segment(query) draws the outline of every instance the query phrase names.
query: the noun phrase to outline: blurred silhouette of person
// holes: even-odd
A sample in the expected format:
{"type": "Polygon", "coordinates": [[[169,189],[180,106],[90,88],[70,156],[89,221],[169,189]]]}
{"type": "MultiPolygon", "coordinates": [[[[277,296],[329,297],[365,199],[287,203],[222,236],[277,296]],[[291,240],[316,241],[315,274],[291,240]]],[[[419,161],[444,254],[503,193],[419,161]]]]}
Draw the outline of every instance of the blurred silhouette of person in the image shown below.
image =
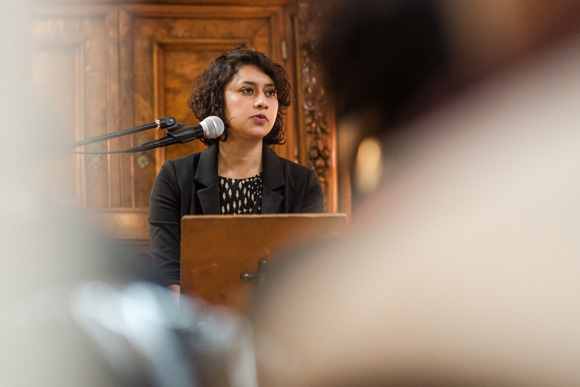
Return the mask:
{"type": "Polygon", "coordinates": [[[260,385],[293,386],[472,385],[537,386],[574,386],[580,384],[580,370],[575,363],[580,354],[579,254],[580,212],[580,2],[535,0],[413,1],[360,0],[334,4],[320,39],[321,67],[337,109],[340,130],[355,130],[361,138],[372,136],[378,139],[382,160],[381,187],[358,207],[351,230],[333,243],[287,253],[270,270],[268,281],[254,296],[252,317],[260,385]]]}
{"type": "Polygon", "coordinates": [[[0,17],[0,47],[8,54],[0,66],[0,110],[8,125],[18,126],[9,136],[11,143],[0,151],[2,189],[0,193],[0,259],[2,266],[0,286],[0,361],[3,367],[0,377],[0,386],[54,386],[255,386],[255,376],[251,346],[245,343],[244,322],[224,312],[203,307],[194,300],[183,300],[178,307],[173,293],[161,286],[157,275],[125,246],[116,245],[81,211],[57,206],[52,192],[43,178],[57,149],[62,149],[63,140],[59,124],[61,119],[39,94],[31,76],[34,48],[28,38],[30,34],[29,5],[26,1],[4,3],[0,17]]]}

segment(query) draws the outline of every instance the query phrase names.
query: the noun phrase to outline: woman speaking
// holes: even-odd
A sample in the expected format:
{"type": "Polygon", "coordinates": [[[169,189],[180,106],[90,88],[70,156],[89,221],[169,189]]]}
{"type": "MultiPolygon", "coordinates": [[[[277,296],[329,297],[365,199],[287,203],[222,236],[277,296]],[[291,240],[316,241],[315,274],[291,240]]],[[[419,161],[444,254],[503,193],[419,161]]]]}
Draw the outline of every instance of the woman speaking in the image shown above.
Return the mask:
{"type": "Polygon", "coordinates": [[[285,70],[262,53],[245,47],[239,47],[219,55],[194,83],[188,105],[200,121],[210,116],[216,116],[222,119],[225,125],[224,133],[216,139],[202,139],[208,147],[202,151],[178,159],[165,161],[154,183],[150,199],[150,242],[154,266],[160,271],[166,285],[176,292],[180,291],[180,220],[185,215],[305,213],[324,213],[324,198],[318,177],[313,170],[277,156],[268,145],[284,143],[283,111],[290,105],[290,85],[285,70]]]}

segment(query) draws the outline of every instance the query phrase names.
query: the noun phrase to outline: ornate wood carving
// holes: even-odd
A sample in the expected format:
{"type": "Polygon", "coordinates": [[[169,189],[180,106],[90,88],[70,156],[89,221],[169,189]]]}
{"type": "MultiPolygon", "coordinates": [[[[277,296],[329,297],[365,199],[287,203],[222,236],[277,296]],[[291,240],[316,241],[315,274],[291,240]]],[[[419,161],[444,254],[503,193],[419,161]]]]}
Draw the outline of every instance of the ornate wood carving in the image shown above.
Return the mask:
{"type": "Polygon", "coordinates": [[[304,133],[302,144],[303,153],[307,158],[306,163],[315,169],[321,181],[327,202],[326,207],[327,212],[337,212],[337,190],[335,144],[335,130],[331,112],[327,107],[325,91],[320,83],[319,71],[313,58],[317,44],[316,21],[320,16],[324,9],[320,4],[310,3],[299,3],[295,25],[297,46],[297,57],[299,65],[298,72],[300,110],[299,114],[301,127],[301,133],[304,133]]]}

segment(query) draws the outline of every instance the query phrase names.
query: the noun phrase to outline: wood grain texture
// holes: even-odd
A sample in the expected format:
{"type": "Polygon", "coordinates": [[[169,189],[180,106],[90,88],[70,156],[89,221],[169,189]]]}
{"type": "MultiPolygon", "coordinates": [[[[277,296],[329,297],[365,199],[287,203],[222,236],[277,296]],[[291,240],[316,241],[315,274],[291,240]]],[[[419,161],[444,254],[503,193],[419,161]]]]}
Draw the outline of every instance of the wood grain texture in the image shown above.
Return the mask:
{"type": "Polygon", "coordinates": [[[181,240],[181,290],[183,294],[202,298],[211,304],[226,305],[242,313],[255,283],[242,281],[241,273],[256,273],[260,259],[266,259],[269,266],[275,261],[277,253],[284,249],[336,234],[346,226],[346,214],[277,214],[273,215],[187,216],[182,219],[181,240]]]}
{"type": "MultiPolygon", "coordinates": [[[[32,59],[37,90],[51,106],[54,122],[60,122],[58,135],[64,141],[69,142],[104,134],[117,129],[116,121],[118,105],[117,27],[116,13],[113,7],[89,7],[82,9],[57,8],[49,7],[35,9],[32,25],[32,35],[36,42],[36,49],[32,59]]],[[[118,168],[119,157],[96,155],[83,157],[65,153],[58,164],[59,175],[54,179],[55,187],[63,187],[58,191],[65,202],[76,205],[107,207],[117,204],[114,200],[116,184],[111,181],[116,177],[109,172],[118,168]]],[[[88,149],[107,149],[107,143],[90,145],[88,149]]]]}

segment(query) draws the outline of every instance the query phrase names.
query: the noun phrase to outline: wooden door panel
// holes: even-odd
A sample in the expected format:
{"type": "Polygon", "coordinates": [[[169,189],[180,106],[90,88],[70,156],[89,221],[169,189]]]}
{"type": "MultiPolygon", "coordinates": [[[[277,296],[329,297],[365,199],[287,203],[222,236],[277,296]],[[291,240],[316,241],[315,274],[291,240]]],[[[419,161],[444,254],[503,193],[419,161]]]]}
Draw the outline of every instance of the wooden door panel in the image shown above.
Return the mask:
{"type": "MultiPolygon", "coordinates": [[[[77,80],[80,76],[70,77],[68,75],[78,73],[82,54],[82,46],[76,42],[71,44],[44,44],[36,50],[33,60],[33,69],[36,86],[36,91],[51,113],[51,117],[47,117],[46,129],[55,127],[48,122],[56,122],[59,132],[54,134],[58,137],[57,143],[65,144],[73,142],[81,136],[82,130],[77,124],[81,91],[77,80]],[[44,74],[52,74],[48,79],[44,74]]],[[[65,202],[82,204],[86,203],[86,184],[84,172],[84,157],[68,153],[63,155],[57,155],[52,168],[47,168],[47,179],[56,195],[62,198],[65,202]]]]}
{"type": "MultiPolygon", "coordinates": [[[[240,44],[245,44],[278,59],[281,30],[282,10],[278,7],[141,6],[127,6],[122,9],[121,20],[122,42],[128,42],[121,45],[121,73],[124,80],[122,93],[131,93],[121,99],[131,104],[122,118],[127,127],[149,123],[160,117],[171,115],[183,124],[192,125],[199,123],[186,104],[192,80],[219,54],[240,44]]],[[[135,203],[136,207],[147,206],[152,183],[164,160],[180,157],[205,148],[198,140],[185,144],[179,144],[133,156],[134,160],[132,181],[134,186],[135,203]]],[[[153,140],[166,134],[162,129],[137,134],[128,140],[127,146],[153,140]]]]}
{"type": "MultiPolygon", "coordinates": [[[[229,40],[223,39],[209,43],[194,41],[175,41],[157,42],[154,59],[156,64],[154,72],[157,88],[156,95],[161,97],[155,107],[160,115],[169,114],[185,125],[194,125],[199,122],[189,109],[186,103],[189,96],[192,74],[199,74],[208,66],[213,59],[224,51],[244,42],[237,40],[229,40]]],[[[171,146],[160,149],[156,156],[157,160],[172,159],[203,150],[206,146],[199,141],[193,141],[188,143],[171,146]]],[[[159,162],[156,168],[160,168],[159,162]]]]}
{"type": "MultiPolygon", "coordinates": [[[[104,134],[116,130],[117,81],[116,50],[117,19],[115,9],[111,7],[91,7],[81,9],[48,7],[36,9],[33,20],[32,33],[37,46],[32,59],[37,92],[43,96],[54,115],[49,122],[56,122],[59,132],[55,134],[63,145],[71,142],[104,134]]],[[[82,156],[70,154],[60,156],[52,170],[60,173],[50,177],[59,195],[66,203],[78,205],[104,207],[115,205],[115,192],[118,188],[109,172],[118,168],[119,157],[103,155],[82,156]]],[[[87,146],[86,150],[105,150],[114,144],[100,143],[87,146]]]]}

